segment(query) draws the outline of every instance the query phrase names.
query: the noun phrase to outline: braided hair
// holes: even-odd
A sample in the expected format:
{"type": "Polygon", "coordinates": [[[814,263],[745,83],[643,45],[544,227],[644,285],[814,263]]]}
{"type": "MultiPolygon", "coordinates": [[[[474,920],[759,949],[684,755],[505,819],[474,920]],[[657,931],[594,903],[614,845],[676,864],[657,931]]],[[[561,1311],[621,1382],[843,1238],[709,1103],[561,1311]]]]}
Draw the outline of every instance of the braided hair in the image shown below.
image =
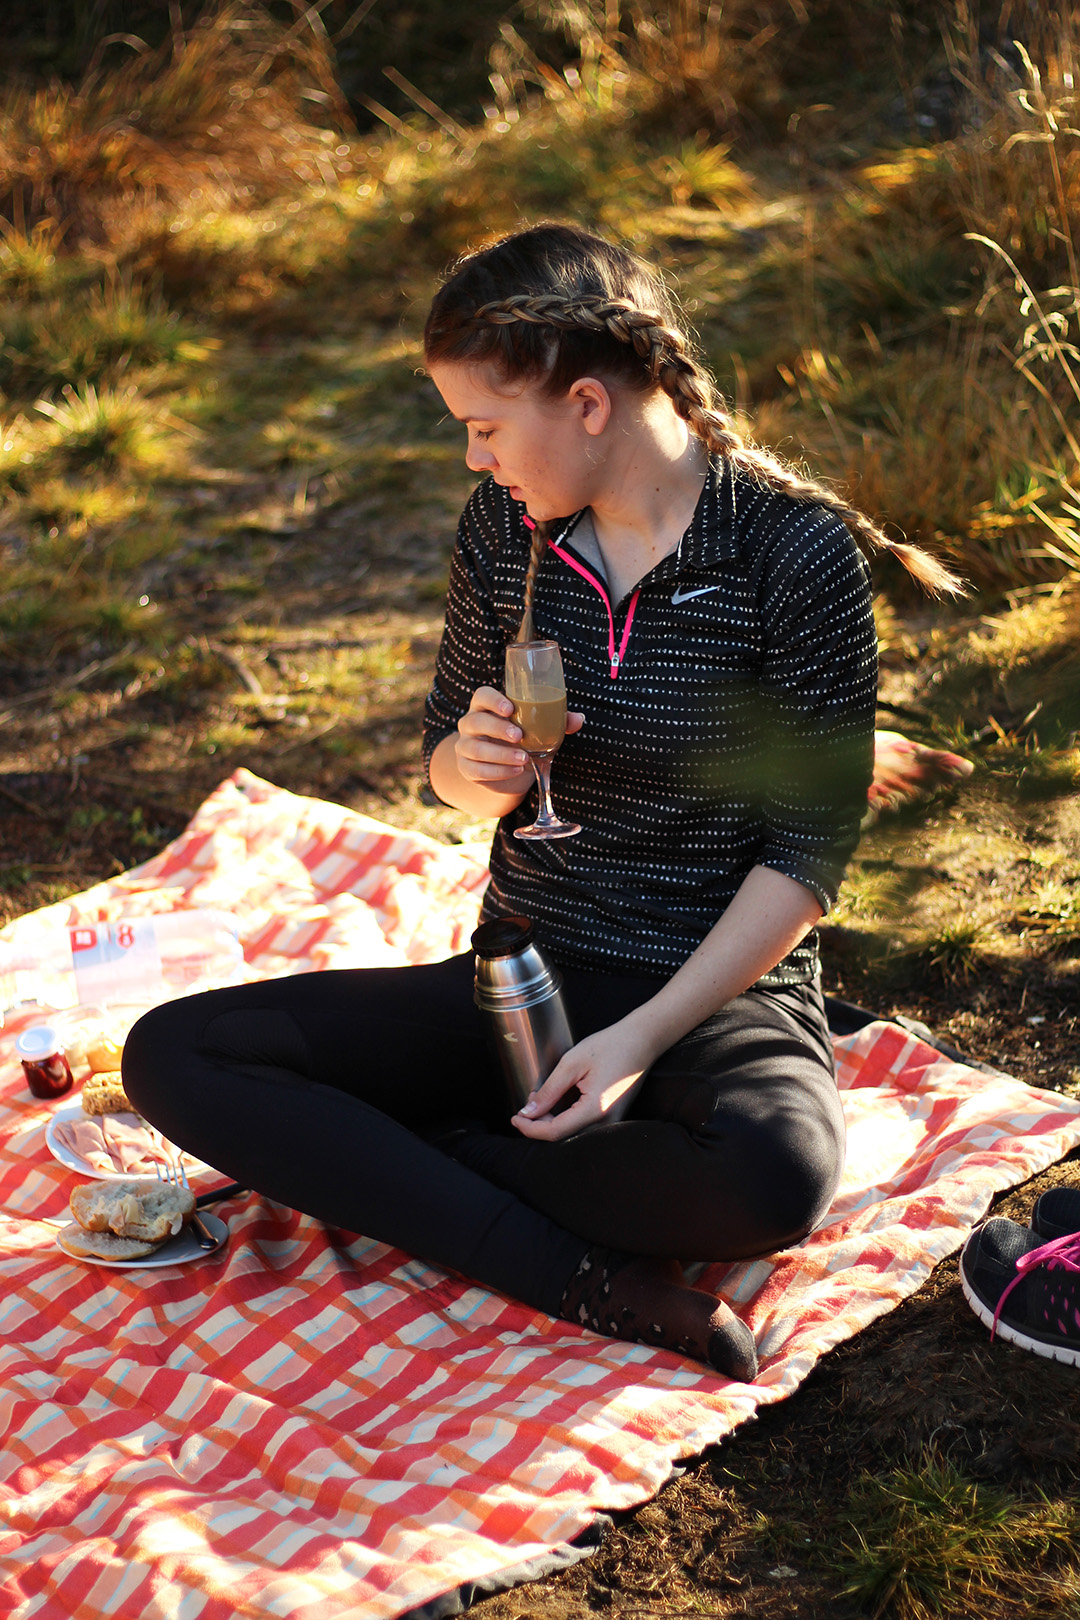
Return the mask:
{"type": "MultiPolygon", "coordinates": [[[[461,260],[436,295],[426,323],[424,341],[426,362],[467,362],[490,365],[502,382],[536,381],[551,398],[564,394],[580,376],[597,375],[640,391],[662,388],[680,417],[711,453],[720,455],[763,486],[836,513],[867,552],[890,551],[930,594],[963,593],[958,577],[922,548],[894,541],[842,496],[745,438],[715,395],[713,381],[680,325],[677,311],[660,278],[632,254],[574,226],[540,225],[508,237],[461,260]]],[[[523,630],[531,634],[531,606],[537,571],[548,541],[547,524],[536,524],[527,576],[523,630]]]]}

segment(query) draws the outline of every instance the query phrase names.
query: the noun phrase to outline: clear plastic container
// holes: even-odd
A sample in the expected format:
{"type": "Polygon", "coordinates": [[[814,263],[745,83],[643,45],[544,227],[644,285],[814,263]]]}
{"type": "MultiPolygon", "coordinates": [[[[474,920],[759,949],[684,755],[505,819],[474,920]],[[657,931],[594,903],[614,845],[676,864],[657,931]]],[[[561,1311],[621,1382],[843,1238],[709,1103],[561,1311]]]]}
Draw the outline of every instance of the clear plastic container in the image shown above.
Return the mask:
{"type": "Polygon", "coordinates": [[[235,981],[243,960],[237,917],[223,911],[189,910],[63,928],[25,918],[8,927],[0,944],[0,1003],[10,1007],[27,1000],[57,1010],[88,1003],[152,1005],[197,990],[235,981]]]}

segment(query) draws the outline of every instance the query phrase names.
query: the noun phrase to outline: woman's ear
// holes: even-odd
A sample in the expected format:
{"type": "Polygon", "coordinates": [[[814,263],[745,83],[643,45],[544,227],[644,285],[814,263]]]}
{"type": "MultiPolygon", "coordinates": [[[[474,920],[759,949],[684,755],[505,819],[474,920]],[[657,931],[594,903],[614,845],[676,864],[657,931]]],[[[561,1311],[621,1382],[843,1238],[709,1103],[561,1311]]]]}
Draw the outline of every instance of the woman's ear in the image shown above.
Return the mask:
{"type": "Polygon", "coordinates": [[[613,404],[610,392],[605,384],[597,378],[588,376],[577,379],[568,392],[568,399],[586,430],[592,437],[602,434],[611,419],[613,404]]]}

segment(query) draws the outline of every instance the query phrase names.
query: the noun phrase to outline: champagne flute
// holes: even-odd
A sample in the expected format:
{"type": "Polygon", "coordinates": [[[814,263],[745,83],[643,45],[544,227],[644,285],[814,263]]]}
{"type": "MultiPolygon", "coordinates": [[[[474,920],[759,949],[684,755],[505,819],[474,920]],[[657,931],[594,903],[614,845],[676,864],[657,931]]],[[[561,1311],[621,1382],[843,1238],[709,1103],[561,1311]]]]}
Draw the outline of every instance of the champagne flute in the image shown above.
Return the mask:
{"type": "Polygon", "coordinates": [[[550,778],[551,760],[566,735],[566,690],[558,643],[549,639],[513,642],[506,647],[505,693],[514,706],[514,719],[522,731],[521,747],[529,756],[539,787],[539,811],[533,824],[514,829],[514,836],[523,839],[568,837],[581,832],[580,825],[562,820],[556,815],[551,802],[550,778]]]}

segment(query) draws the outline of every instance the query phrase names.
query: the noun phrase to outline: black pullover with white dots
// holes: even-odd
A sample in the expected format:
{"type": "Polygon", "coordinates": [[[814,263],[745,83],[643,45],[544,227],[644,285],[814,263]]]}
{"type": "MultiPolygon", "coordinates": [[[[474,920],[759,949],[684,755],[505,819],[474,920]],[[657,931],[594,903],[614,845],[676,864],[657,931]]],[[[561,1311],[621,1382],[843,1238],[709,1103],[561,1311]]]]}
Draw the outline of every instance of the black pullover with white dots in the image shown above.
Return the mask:
{"type": "MultiPolygon", "coordinates": [[[[552,781],[555,810],[584,829],[571,839],[521,841],[511,832],[536,816],[536,791],[499,822],[482,916],[528,915],[553,958],[566,966],[667,978],[701,942],[755,864],[773,868],[804,884],[828,912],[858,837],[872,771],[877,646],[867,565],[843,523],[826,509],[771,490],[720,460],[712,464],[690,526],[678,544],[619,602],[609,601],[602,572],[572,537],[580,514],[552,527],[552,543],[540,566],[534,602],[535,635],[559,641],[566,677],[568,707],[585,713],[585,724],[553,757],[552,781]]],[[[490,478],[479,484],[462,515],[451,571],[445,628],[425,715],[425,764],[441,739],[454,731],[478,686],[503,687],[504,652],[520,621],[531,538],[524,507],[490,478]]],[[[817,939],[813,931],[760,984],[804,983],[818,972],[817,939]]]]}

